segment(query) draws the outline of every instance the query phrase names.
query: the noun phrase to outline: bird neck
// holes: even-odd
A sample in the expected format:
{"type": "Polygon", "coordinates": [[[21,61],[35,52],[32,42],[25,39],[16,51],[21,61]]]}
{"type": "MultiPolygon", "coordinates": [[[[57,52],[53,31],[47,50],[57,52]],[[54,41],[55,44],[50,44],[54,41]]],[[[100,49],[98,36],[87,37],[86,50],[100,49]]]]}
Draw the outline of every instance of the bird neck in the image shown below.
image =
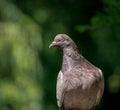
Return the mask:
{"type": "Polygon", "coordinates": [[[79,53],[77,48],[70,47],[68,48],[63,48],[63,60],[62,67],[62,71],[68,71],[72,69],[73,67],[79,63],[79,60],[81,56],[79,53]]]}
{"type": "Polygon", "coordinates": [[[63,48],[63,57],[65,58],[78,59],[80,54],[79,53],[77,48],[69,47],[67,48],[63,48]]]}

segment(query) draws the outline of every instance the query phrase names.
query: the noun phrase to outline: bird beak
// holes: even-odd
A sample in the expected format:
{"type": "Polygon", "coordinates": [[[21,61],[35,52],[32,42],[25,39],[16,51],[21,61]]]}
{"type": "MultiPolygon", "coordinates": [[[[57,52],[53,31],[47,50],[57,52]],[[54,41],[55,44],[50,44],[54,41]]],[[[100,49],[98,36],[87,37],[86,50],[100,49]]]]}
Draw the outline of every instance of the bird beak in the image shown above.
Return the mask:
{"type": "Polygon", "coordinates": [[[58,43],[54,41],[49,45],[49,49],[50,48],[56,45],[58,43]]]}

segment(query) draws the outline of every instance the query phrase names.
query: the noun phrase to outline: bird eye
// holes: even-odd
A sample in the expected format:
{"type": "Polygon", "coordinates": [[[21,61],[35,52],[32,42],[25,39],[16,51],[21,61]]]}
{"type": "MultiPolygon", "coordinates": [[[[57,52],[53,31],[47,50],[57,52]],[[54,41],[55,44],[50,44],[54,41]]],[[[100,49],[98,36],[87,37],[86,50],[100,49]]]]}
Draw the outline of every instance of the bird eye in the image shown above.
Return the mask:
{"type": "Polygon", "coordinates": [[[60,41],[64,42],[66,40],[63,38],[62,37],[60,41]]]}

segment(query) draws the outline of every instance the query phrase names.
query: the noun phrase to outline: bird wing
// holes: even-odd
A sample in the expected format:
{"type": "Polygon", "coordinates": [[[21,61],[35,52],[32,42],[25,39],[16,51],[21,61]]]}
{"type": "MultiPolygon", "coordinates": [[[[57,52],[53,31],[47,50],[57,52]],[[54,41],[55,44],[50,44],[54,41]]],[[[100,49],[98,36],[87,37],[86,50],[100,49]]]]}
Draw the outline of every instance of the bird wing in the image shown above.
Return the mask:
{"type": "Polygon", "coordinates": [[[57,88],[56,86],[57,91],[56,89],[57,93],[56,94],[57,98],[57,102],[58,106],[60,109],[60,110],[64,110],[64,105],[63,107],[64,99],[66,97],[64,97],[66,93],[66,91],[70,90],[74,88],[74,89],[81,86],[80,77],[81,76],[76,76],[76,74],[71,74],[71,72],[74,72],[72,71],[69,73],[68,71],[67,73],[63,75],[63,73],[64,72],[60,71],[57,78],[57,86],[56,84],[57,88]]]}
{"type": "Polygon", "coordinates": [[[100,80],[100,82],[98,86],[99,89],[97,94],[96,103],[97,106],[100,101],[102,97],[104,89],[104,78],[101,70],[98,68],[99,73],[101,77],[100,80]]]}
{"type": "Polygon", "coordinates": [[[57,94],[57,103],[60,109],[61,106],[62,107],[63,100],[64,96],[64,88],[65,90],[64,83],[65,79],[64,78],[62,71],[60,71],[57,78],[57,85],[56,90],[57,88],[56,92],[57,90],[56,96],[57,94]]]}
{"type": "Polygon", "coordinates": [[[81,87],[82,83],[81,82],[80,76],[82,76],[80,74],[76,74],[78,71],[77,70],[75,71],[70,70],[72,71],[68,72],[65,72],[67,73],[63,75],[63,73],[64,72],[60,71],[57,78],[57,85],[56,89],[58,90],[56,90],[57,92],[56,96],[57,94],[57,103],[59,107],[61,107],[63,103],[64,97],[64,93],[65,95],[66,91],[70,90],[74,88],[74,89],[80,87],[81,87]],[[73,72],[74,74],[72,74],[73,72]]]}

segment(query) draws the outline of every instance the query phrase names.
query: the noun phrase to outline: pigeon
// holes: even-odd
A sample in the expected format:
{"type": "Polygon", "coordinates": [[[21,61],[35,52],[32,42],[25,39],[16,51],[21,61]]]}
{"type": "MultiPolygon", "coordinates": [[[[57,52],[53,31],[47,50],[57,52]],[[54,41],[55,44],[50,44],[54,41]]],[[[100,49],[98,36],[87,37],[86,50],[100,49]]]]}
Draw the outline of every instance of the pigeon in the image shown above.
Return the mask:
{"type": "Polygon", "coordinates": [[[99,103],[102,97],[104,89],[104,78],[101,70],[97,67],[92,64],[79,53],[77,46],[75,43],[68,35],[64,34],[59,34],[55,36],[54,41],[49,45],[49,49],[51,47],[57,47],[61,49],[63,53],[63,60],[60,72],[59,73],[57,79],[56,90],[57,102],[59,109],[60,110],[94,110],[95,108],[99,103]]]}

